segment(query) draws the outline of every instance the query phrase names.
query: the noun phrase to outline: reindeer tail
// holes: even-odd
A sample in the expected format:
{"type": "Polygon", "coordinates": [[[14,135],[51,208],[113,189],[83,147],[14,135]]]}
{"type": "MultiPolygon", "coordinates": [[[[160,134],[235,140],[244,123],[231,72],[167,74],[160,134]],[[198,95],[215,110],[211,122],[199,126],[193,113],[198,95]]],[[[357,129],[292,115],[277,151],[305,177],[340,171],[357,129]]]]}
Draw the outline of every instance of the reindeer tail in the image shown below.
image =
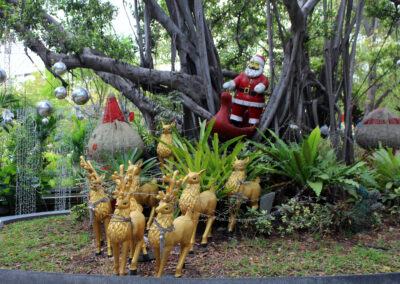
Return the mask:
{"type": "Polygon", "coordinates": [[[260,183],[260,177],[259,176],[253,181],[256,183],[260,183]]]}
{"type": "Polygon", "coordinates": [[[212,187],[208,190],[211,192],[215,193],[215,187],[214,186],[210,186],[212,187]]]}

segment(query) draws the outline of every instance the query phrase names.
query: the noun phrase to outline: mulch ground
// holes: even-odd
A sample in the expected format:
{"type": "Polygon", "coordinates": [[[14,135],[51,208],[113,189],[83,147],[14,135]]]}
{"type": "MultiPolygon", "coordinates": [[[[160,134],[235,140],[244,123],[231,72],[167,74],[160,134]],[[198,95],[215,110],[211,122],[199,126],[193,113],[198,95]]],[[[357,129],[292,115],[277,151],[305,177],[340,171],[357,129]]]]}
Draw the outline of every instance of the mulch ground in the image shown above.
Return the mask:
{"type": "MultiPolygon", "coordinates": [[[[246,277],[263,276],[262,272],[254,274],[254,272],[248,271],[249,263],[259,266],[263,261],[266,267],[278,258],[269,260],[274,257],[266,257],[266,253],[270,256],[277,256],[282,255],[282,262],[292,257],[304,253],[312,254],[321,250],[334,250],[339,246],[345,252],[355,247],[359,247],[384,252],[390,250],[400,252],[400,226],[389,222],[388,226],[384,225],[377,229],[350,237],[344,237],[344,235],[333,235],[320,238],[316,240],[311,234],[303,233],[288,237],[272,236],[266,238],[257,236],[248,230],[237,231],[233,238],[229,238],[224,235],[225,224],[216,224],[212,240],[205,249],[196,244],[195,253],[187,257],[183,271],[183,278],[216,278],[241,276],[246,277]],[[227,264],[240,264],[245,260],[246,265],[241,265],[247,268],[247,273],[241,274],[241,267],[227,264]]],[[[106,257],[106,246],[103,247],[103,255],[94,257],[94,246],[93,242],[81,250],[79,255],[72,256],[68,262],[64,264],[63,271],[67,273],[100,274],[112,275],[113,258],[106,257]]],[[[139,262],[138,267],[138,275],[146,277],[154,275],[155,260],[147,262],[139,262]]],[[[173,275],[176,267],[179,255],[179,248],[175,247],[168,260],[164,274],[173,275]]],[[[311,270],[299,274],[294,267],[293,271],[288,270],[286,275],[267,275],[274,276],[317,275],[330,274],[325,271],[311,270]]],[[[389,272],[400,271],[400,265],[396,263],[393,267],[383,268],[380,272],[389,272]]],[[[84,221],[82,229],[91,232],[88,223],[84,221]]],[[[353,272],[344,273],[363,273],[363,271],[355,268],[353,272]]],[[[200,241],[201,236],[197,235],[197,241],[200,241]]],[[[201,225],[198,232],[203,233],[201,225]]],[[[329,251],[326,256],[329,257],[329,251]]]]}

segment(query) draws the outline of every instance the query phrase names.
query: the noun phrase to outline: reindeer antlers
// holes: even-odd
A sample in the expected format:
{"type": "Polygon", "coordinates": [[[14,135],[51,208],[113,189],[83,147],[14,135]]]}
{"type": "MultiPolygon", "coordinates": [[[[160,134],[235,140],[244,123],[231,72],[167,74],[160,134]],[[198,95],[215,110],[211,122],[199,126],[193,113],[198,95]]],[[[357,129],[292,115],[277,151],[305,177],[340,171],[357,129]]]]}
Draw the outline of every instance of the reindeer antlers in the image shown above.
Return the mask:
{"type": "Polygon", "coordinates": [[[80,156],[80,163],[81,167],[85,169],[88,173],[86,176],[89,180],[92,185],[99,184],[104,180],[105,174],[103,174],[99,177],[96,171],[92,165],[90,161],[88,161],[86,162],[83,157],[84,156],[80,156]]]}
{"type": "Polygon", "coordinates": [[[160,200],[164,200],[165,202],[169,202],[175,199],[177,194],[181,188],[183,183],[182,184],[182,180],[178,180],[178,182],[176,179],[178,175],[179,171],[175,171],[173,175],[172,180],[170,174],[164,175],[163,177],[163,181],[169,184],[166,188],[166,193],[160,191],[157,197],[160,200]],[[174,187],[177,186],[176,188],[174,187]]]}

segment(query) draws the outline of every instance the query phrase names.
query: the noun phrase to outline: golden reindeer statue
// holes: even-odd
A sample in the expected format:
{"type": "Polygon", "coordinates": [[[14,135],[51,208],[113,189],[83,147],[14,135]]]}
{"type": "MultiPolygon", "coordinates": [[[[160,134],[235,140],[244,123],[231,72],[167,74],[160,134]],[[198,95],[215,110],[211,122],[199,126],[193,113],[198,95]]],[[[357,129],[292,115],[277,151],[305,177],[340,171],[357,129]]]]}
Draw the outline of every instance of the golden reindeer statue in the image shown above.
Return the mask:
{"type": "Polygon", "coordinates": [[[146,183],[141,186],[137,191],[138,194],[134,195],[138,203],[142,205],[147,205],[145,206],[151,207],[151,210],[149,218],[147,222],[146,229],[147,230],[149,230],[155,215],[155,209],[157,205],[158,201],[156,197],[158,193],[157,179],[153,179],[150,183],[146,183]]]}
{"type": "Polygon", "coordinates": [[[129,191],[130,188],[133,182],[133,177],[128,170],[125,178],[124,175],[124,168],[122,164],[120,167],[120,173],[115,172],[111,177],[117,184],[113,197],[117,199],[115,212],[112,216],[108,229],[108,237],[111,242],[114,254],[114,259],[113,274],[118,275],[125,275],[125,269],[129,248],[134,249],[134,253],[130,267],[130,274],[135,276],[137,269],[137,263],[140,251],[143,246],[144,242],[145,216],[141,213],[142,208],[136,201],[133,195],[129,191]],[[122,255],[121,266],[119,261],[120,253],[120,247],[122,245],[122,255]]]}
{"type": "Polygon", "coordinates": [[[172,146],[173,144],[172,127],[175,127],[176,124],[175,121],[170,124],[164,124],[162,121],[162,134],[160,138],[160,140],[164,142],[166,144],[164,144],[160,142],[159,143],[157,147],[157,153],[159,160],[161,169],[163,166],[164,168],[165,160],[166,159],[173,160],[174,158],[172,151],[167,145],[172,146]]]}
{"type": "MultiPolygon", "coordinates": [[[[142,203],[137,200],[142,200],[142,192],[140,192],[140,177],[141,167],[143,163],[142,161],[138,162],[135,166],[130,160],[129,165],[126,174],[132,175],[132,182],[128,190],[132,196],[130,197],[136,199],[131,201],[131,211],[140,211],[141,214],[143,211],[142,203]]],[[[143,260],[148,262],[149,258],[145,242],[143,242],[142,247],[142,252],[143,260]]],[[[134,254],[134,249],[133,244],[131,244],[129,258],[129,262],[131,262],[134,254]]],[[[145,197],[149,197],[146,194],[145,197]]],[[[155,197],[152,198],[156,199],[155,197]]]]}
{"type": "MultiPolygon", "coordinates": [[[[261,192],[260,181],[259,176],[255,181],[245,182],[246,174],[246,166],[249,160],[249,157],[243,160],[239,160],[236,156],[232,167],[234,170],[229,177],[227,182],[225,186],[226,189],[232,189],[227,193],[229,200],[235,195],[243,196],[246,197],[247,201],[254,210],[258,210],[258,203],[261,192]]],[[[229,222],[227,234],[230,235],[232,234],[235,225],[236,219],[236,213],[240,206],[240,202],[236,200],[230,202],[230,222],[229,222]]]]}
{"type": "Polygon", "coordinates": [[[188,214],[181,216],[174,220],[174,205],[177,200],[177,194],[181,187],[182,183],[181,181],[175,181],[179,171],[175,171],[172,180],[169,175],[163,177],[164,182],[169,183],[166,189],[166,193],[160,191],[157,197],[160,201],[160,202],[156,210],[157,215],[152,224],[149,233],[149,240],[154,250],[156,258],[156,277],[162,277],[165,266],[171,251],[176,244],[180,243],[181,247],[179,260],[176,268],[175,277],[180,277],[182,274],[182,270],[185,260],[190,248],[190,244],[191,234],[194,228],[194,224],[191,218],[188,214]],[[176,184],[178,188],[174,188],[176,184]]]}
{"type": "MultiPolygon", "coordinates": [[[[90,182],[89,203],[88,203],[90,218],[90,222],[93,227],[94,233],[95,234],[96,250],[95,255],[97,256],[101,254],[101,222],[105,223],[104,224],[106,235],[107,236],[107,230],[110,220],[110,216],[112,212],[112,209],[110,200],[103,190],[102,187],[102,183],[105,176],[104,174],[99,177],[96,171],[93,167],[90,161],[86,162],[82,156],[80,158],[80,163],[81,167],[85,169],[88,173],[86,176],[90,182]]],[[[112,253],[111,246],[109,239],[107,238],[107,251],[108,257],[112,257],[112,253]]]]}
{"type": "Polygon", "coordinates": [[[199,172],[192,172],[188,167],[188,174],[184,177],[183,182],[188,184],[183,191],[181,196],[179,200],[179,207],[183,215],[188,212],[194,222],[194,229],[191,236],[191,240],[190,253],[193,253],[193,249],[195,240],[197,226],[200,214],[209,216],[207,221],[206,228],[202,237],[201,245],[204,247],[207,246],[208,238],[211,238],[211,231],[212,225],[215,219],[215,209],[217,204],[217,200],[214,187],[209,190],[200,193],[200,177],[206,170],[202,170],[199,172]]]}

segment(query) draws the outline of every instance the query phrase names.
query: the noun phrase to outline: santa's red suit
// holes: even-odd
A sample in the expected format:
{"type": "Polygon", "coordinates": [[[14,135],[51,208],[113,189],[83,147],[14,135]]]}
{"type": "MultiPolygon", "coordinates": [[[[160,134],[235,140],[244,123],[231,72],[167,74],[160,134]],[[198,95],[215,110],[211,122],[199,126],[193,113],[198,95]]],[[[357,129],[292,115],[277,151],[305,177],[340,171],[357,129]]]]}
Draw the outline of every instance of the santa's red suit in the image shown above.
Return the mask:
{"type": "Polygon", "coordinates": [[[243,114],[247,108],[249,115],[249,124],[255,124],[259,123],[259,120],[265,105],[265,100],[263,94],[269,85],[267,77],[262,74],[265,61],[263,57],[259,55],[255,55],[250,61],[250,63],[245,72],[242,73],[233,80],[225,83],[223,87],[233,90],[234,89],[237,91],[232,101],[233,103],[232,112],[230,118],[232,121],[243,122],[243,114]],[[258,63],[258,70],[253,70],[252,64],[258,63]]]}

